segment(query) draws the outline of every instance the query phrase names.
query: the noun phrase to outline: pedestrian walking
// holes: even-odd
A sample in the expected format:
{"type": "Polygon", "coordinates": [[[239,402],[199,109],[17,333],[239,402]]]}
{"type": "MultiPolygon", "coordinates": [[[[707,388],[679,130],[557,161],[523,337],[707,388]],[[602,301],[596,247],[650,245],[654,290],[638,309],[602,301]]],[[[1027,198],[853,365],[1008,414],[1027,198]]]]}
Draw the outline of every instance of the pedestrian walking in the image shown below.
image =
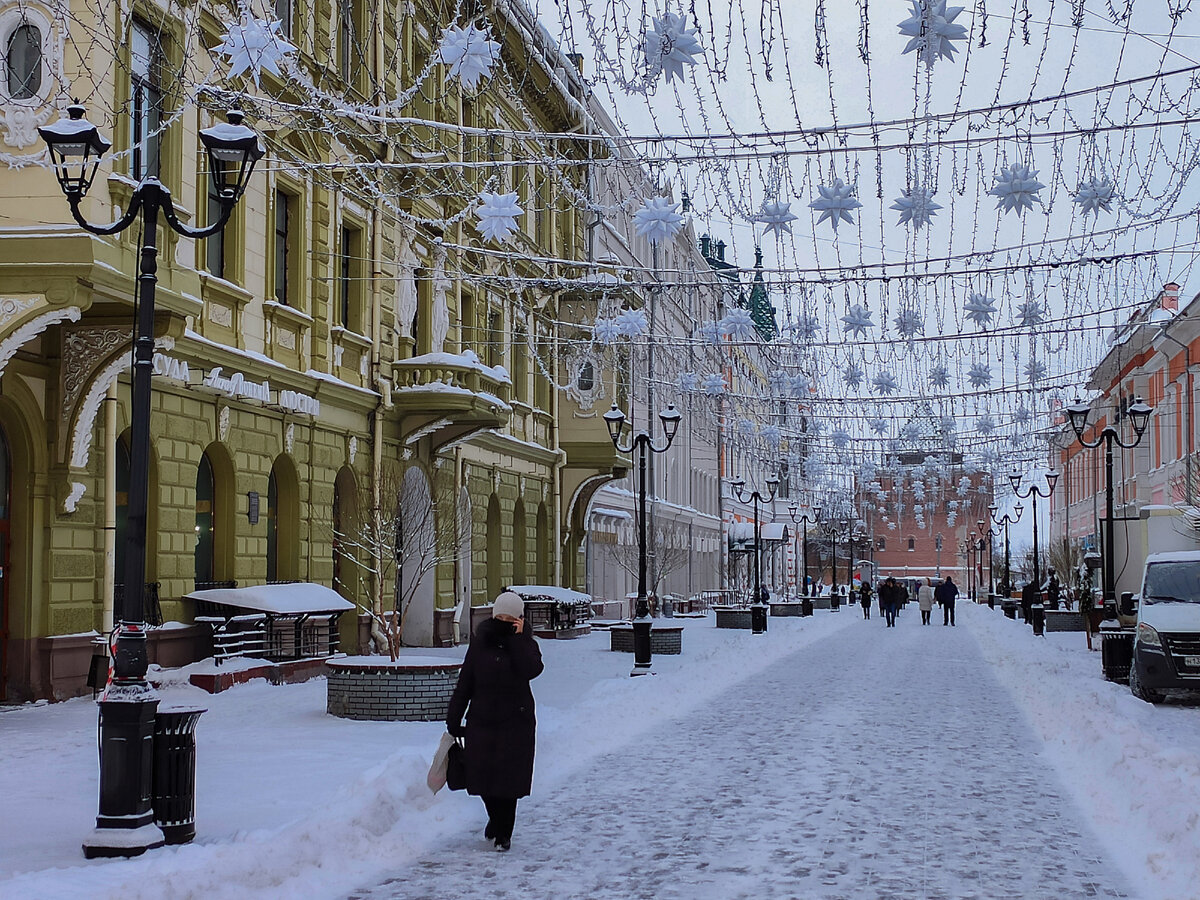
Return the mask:
{"type": "Polygon", "coordinates": [[[944,615],[944,625],[955,626],[955,601],[959,592],[951,577],[947,576],[945,580],[937,589],[935,593],[935,598],[942,607],[944,615]]]}
{"type": "Polygon", "coordinates": [[[1050,567],[1046,588],[1047,596],[1047,605],[1050,610],[1059,610],[1062,593],[1061,585],[1056,575],[1054,567],[1050,567]]]}
{"type": "Polygon", "coordinates": [[[922,625],[931,625],[931,614],[934,602],[934,591],[930,578],[925,578],[923,583],[918,590],[918,605],[920,610],[922,625]]]}
{"type": "Polygon", "coordinates": [[[896,614],[901,598],[901,594],[904,589],[895,581],[894,577],[889,576],[880,589],[881,601],[883,605],[886,622],[886,627],[895,627],[896,614]]]}
{"type": "Polygon", "coordinates": [[[1021,593],[1021,603],[1023,618],[1026,623],[1030,622],[1032,618],[1032,607],[1038,600],[1039,591],[1037,586],[1031,579],[1023,587],[1021,593]]]}
{"type": "Polygon", "coordinates": [[[860,601],[865,619],[870,620],[871,594],[871,585],[865,578],[860,587],[860,601]]]}
{"type": "Polygon", "coordinates": [[[480,623],[470,644],[447,712],[447,729],[452,736],[464,738],[468,793],[481,797],[490,816],[483,835],[500,851],[509,851],[518,799],[531,794],[536,732],[535,704],[529,682],[544,670],[540,650],[525,622],[523,599],[513,592],[503,592],[494,601],[492,617],[480,623]]]}

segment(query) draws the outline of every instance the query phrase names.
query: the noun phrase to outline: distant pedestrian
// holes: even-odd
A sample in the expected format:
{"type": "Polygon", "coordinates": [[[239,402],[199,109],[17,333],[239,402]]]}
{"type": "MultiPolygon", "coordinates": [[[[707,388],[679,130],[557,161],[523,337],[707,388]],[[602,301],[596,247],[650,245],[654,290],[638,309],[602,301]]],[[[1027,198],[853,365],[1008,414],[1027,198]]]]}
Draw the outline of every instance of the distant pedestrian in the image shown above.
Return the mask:
{"type": "Polygon", "coordinates": [[[918,604],[921,614],[921,619],[922,625],[931,625],[931,614],[934,602],[934,591],[929,578],[926,578],[918,591],[918,604]]]}
{"type": "Polygon", "coordinates": [[[1039,593],[1037,585],[1030,579],[1023,587],[1021,593],[1021,604],[1024,621],[1028,624],[1032,618],[1032,607],[1038,600],[1039,593]]]}
{"type": "Polygon", "coordinates": [[[886,620],[886,627],[895,627],[895,621],[897,609],[901,601],[903,587],[895,581],[894,577],[889,576],[879,590],[886,620]]]}
{"type": "Polygon", "coordinates": [[[452,736],[464,738],[468,793],[482,798],[490,818],[483,834],[501,851],[509,851],[518,799],[530,795],[533,772],[536,728],[535,705],[529,682],[544,670],[538,644],[525,624],[523,598],[512,592],[503,592],[494,601],[492,618],[480,622],[470,643],[447,712],[447,729],[452,736]]]}
{"type": "Polygon", "coordinates": [[[859,596],[860,594],[860,601],[865,619],[870,620],[871,594],[871,587],[868,581],[864,579],[860,587],[859,596]]]}
{"type": "Polygon", "coordinates": [[[1062,596],[1061,584],[1057,578],[1054,568],[1052,566],[1049,570],[1049,575],[1047,583],[1047,604],[1049,609],[1054,610],[1058,610],[1062,596]]]}
{"type": "Polygon", "coordinates": [[[937,589],[935,593],[935,598],[942,607],[944,615],[944,625],[955,626],[955,601],[959,592],[951,577],[947,576],[945,580],[937,589]]]}

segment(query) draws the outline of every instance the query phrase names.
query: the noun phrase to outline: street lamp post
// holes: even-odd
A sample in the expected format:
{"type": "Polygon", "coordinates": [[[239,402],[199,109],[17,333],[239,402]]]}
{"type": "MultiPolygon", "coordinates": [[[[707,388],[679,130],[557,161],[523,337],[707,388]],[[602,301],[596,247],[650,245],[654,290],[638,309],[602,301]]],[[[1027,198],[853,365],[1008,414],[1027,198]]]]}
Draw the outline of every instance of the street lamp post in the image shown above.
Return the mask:
{"type": "Polygon", "coordinates": [[[1037,498],[1047,499],[1052,495],[1059,476],[1058,471],[1050,471],[1045,474],[1046,491],[1042,494],[1041,486],[1037,481],[1031,480],[1023,493],[1020,489],[1023,479],[1019,473],[1014,472],[1009,475],[1010,485],[1015,495],[1021,499],[1031,498],[1034,573],[1032,577],[1039,593],[1041,585],[1039,555],[1037,504],[1037,498]]]}
{"type": "MultiPolygon", "coordinates": [[[[985,539],[981,534],[977,540],[976,544],[975,571],[976,595],[978,594],[978,590],[982,585],[983,563],[985,547],[985,539]]],[[[988,600],[989,604],[993,603],[991,595],[990,576],[990,568],[989,570],[989,581],[988,600]]]]}
{"type": "Polygon", "coordinates": [[[264,154],[258,135],[244,124],[241,111],[229,111],[226,122],[198,132],[207,154],[209,174],[221,208],[219,220],[202,229],[187,227],[177,217],[169,190],[154,176],[144,177],[134,191],[123,217],[108,225],[94,225],[86,220],[79,208],[111,143],[84,116],[85,108],[75,102],[67,108],[68,117],[37,129],[48,147],[55,174],[77,225],[90,233],[103,236],[121,233],[140,218],[141,239],[130,412],[130,467],[123,594],[113,656],[113,677],[98,703],[101,735],[99,810],[95,828],[83,845],[84,857],[135,856],[164,843],[163,834],[154,823],[151,802],[151,757],[158,696],[145,680],[147,661],[144,608],[151,397],[157,268],[159,214],[176,233],[199,240],[220,233],[243,193],[256,163],[264,154]]]}
{"type": "MultiPolygon", "coordinates": [[[[993,578],[991,555],[990,524],[981,518],[976,524],[979,536],[981,551],[985,540],[987,544],[988,562],[987,560],[988,574],[988,590],[989,598],[994,592],[994,576],[993,578]],[[990,538],[984,538],[985,532],[990,538]]],[[[983,561],[981,556],[976,562],[981,568],[980,575],[982,575],[982,571],[983,561]]]]}
{"type": "Polygon", "coordinates": [[[741,478],[734,480],[731,484],[735,495],[740,502],[745,503],[752,502],[753,506],[755,543],[755,579],[751,612],[752,633],[757,634],[765,633],[767,629],[767,606],[761,595],[762,582],[761,577],[761,530],[759,518],[759,503],[768,503],[774,500],[778,479],[773,475],[765,479],[769,494],[765,497],[757,490],[752,490],[748,495],[744,493],[745,483],[741,478]]]}
{"type": "Polygon", "coordinates": [[[1005,574],[1004,581],[1007,600],[1012,589],[1010,563],[1009,526],[1019,521],[1024,508],[1019,502],[1014,508],[1016,514],[1012,515],[1010,510],[1005,510],[1004,515],[999,515],[999,507],[994,504],[988,507],[993,521],[998,525],[1002,525],[1004,529],[1005,543],[1005,574]]]}
{"type": "Polygon", "coordinates": [[[628,454],[637,452],[638,464],[639,511],[638,516],[639,544],[638,573],[638,591],[633,622],[635,664],[631,676],[649,674],[652,659],[651,642],[651,623],[646,582],[647,578],[647,459],[650,454],[665,452],[671,445],[677,433],[681,416],[673,404],[659,414],[666,442],[657,447],[648,432],[643,430],[631,436],[628,444],[623,447],[620,441],[626,416],[614,404],[603,416],[614,446],[619,453],[628,454]]]}
{"type": "Polygon", "coordinates": [[[1115,607],[1115,568],[1113,460],[1113,443],[1125,449],[1131,449],[1139,445],[1148,425],[1148,421],[1153,409],[1136,396],[1134,402],[1126,409],[1135,433],[1135,439],[1127,443],[1122,440],[1116,428],[1107,424],[1093,441],[1084,440],[1083,434],[1087,427],[1091,409],[1089,405],[1077,401],[1067,408],[1068,419],[1079,443],[1084,447],[1091,449],[1105,444],[1106,503],[1103,566],[1103,601],[1110,609],[1115,607]]]}
{"type": "Polygon", "coordinates": [[[805,508],[802,513],[798,505],[794,504],[789,507],[789,513],[794,524],[802,524],[803,532],[803,583],[797,577],[798,587],[798,594],[806,598],[808,593],[807,587],[809,575],[809,562],[807,536],[807,530],[809,522],[816,523],[819,519],[821,512],[821,507],[805,508]]]}

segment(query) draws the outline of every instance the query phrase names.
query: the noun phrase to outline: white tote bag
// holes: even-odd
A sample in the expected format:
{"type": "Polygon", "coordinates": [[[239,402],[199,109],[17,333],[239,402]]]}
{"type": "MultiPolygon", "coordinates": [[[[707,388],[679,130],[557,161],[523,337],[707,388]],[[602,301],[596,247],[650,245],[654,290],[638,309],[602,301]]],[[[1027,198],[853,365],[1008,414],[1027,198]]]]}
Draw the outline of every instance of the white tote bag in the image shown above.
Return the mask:
{"type": "Polygon", "coordinates": [[[440,740],[427,776],[427,784],[430,790],[435,794],[446,784],[448,752],[455,740],[448,732],[444,732],[440,740]]]}

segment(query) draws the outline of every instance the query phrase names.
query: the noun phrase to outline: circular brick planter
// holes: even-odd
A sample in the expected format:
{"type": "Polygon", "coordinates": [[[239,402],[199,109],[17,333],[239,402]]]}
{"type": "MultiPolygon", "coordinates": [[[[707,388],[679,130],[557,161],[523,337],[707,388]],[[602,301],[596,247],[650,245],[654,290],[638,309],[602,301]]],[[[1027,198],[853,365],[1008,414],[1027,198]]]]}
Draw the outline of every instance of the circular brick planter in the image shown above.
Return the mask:
{"type": "MultiPolygon", "coordinates": [[[[679,655],[682,651],[682,634],[683,626],[675,626],[652,624],[651,633],[651,655],[679,655]]],[[[610,627],[610,651],[634,652],[634,644],[633,625],[623,624],[610,627]]]]}
{"type": "Polygon", "coordinates": [[[443,719],[462,666],[460,661],[437,657],[403,656],[394,663],[378,657],[349,657],[327,661],[327,712],[331,715],[350,719],[388,721],[435,721],[443,719]]]}
{"type": "Polygon", "coordinates": [[[747,608],[715,608],[716,628],[741,629],[752,630],[751,611],[747,608]]]}

